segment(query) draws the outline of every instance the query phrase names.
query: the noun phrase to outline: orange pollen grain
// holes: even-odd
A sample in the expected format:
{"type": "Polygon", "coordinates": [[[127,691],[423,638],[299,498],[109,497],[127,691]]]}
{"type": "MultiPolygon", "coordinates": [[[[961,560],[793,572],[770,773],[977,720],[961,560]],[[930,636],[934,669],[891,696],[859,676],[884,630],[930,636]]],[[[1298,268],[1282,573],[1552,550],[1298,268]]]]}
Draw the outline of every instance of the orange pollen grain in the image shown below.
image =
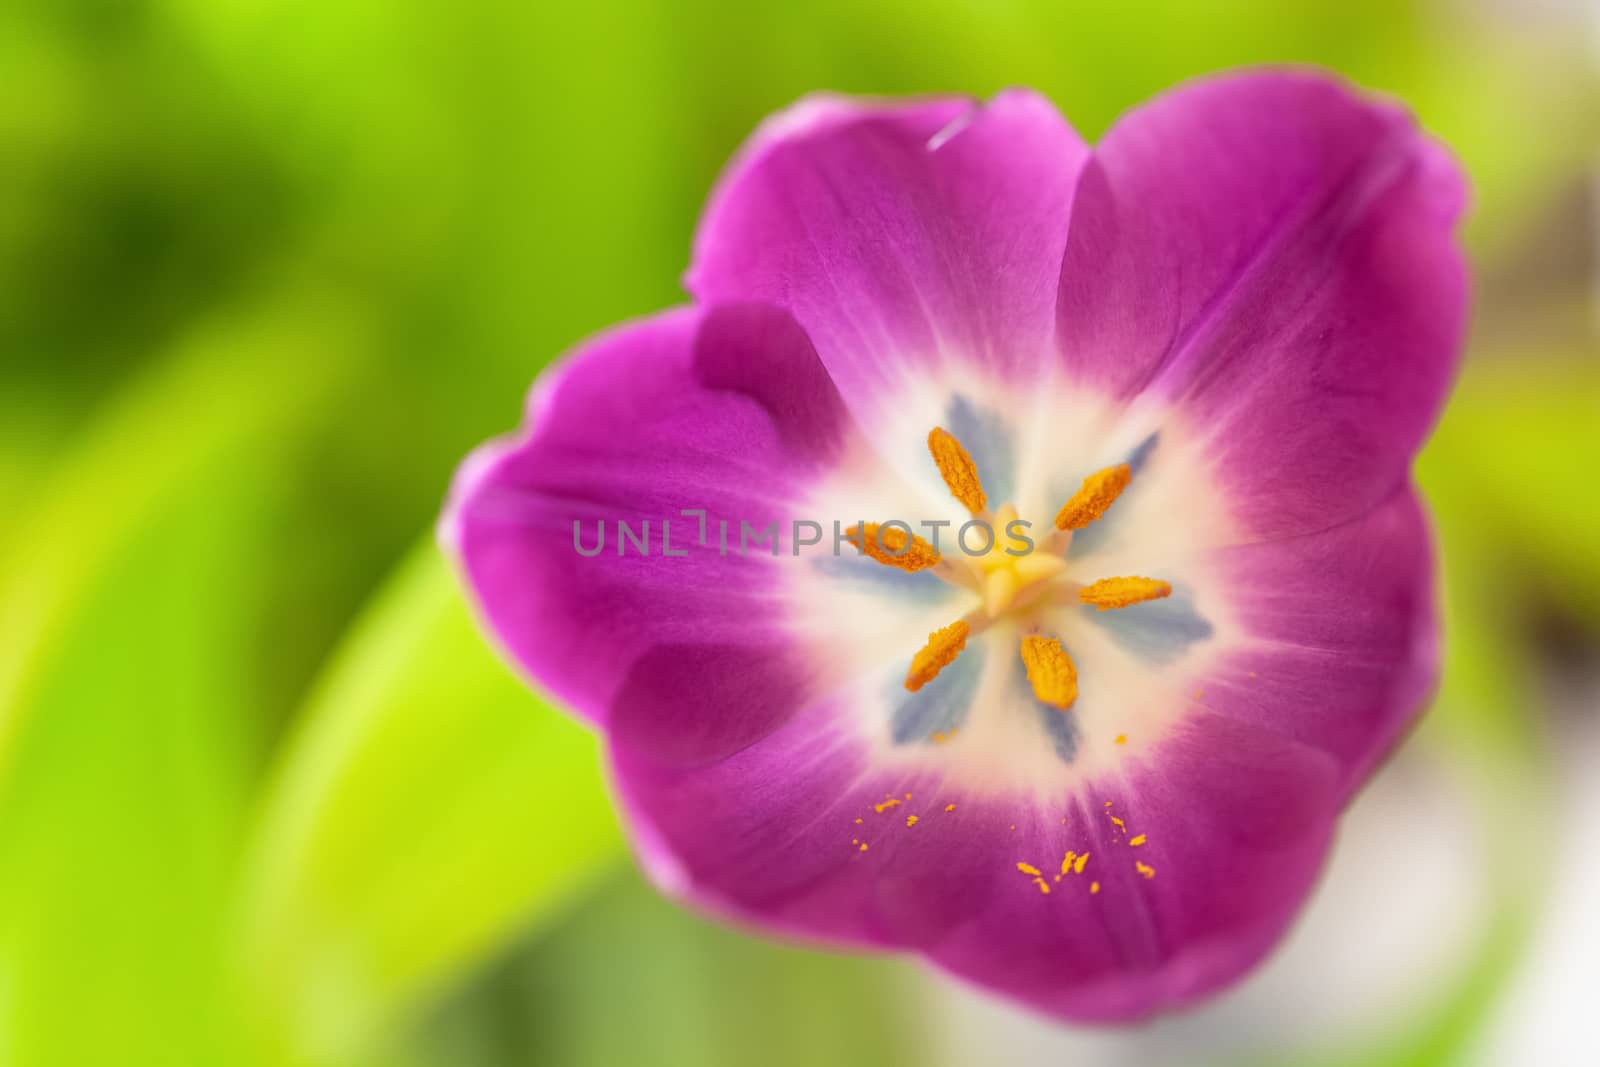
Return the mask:
{"type": "Polygon", "coordinates": [[[954,498],[975,515],[984,511],[987,502],[975,463],[969,453],[954,436],[941,427],[936,427],[928,434],[928,448],[941,475],[954,498]]]}
{"type": "Polygon", "coordinates": [[[1142,577],[1112,577],[1101,579],[1079,590],[1079,598],[1082,603],[1095,606],[1100,611],[1117,609],[1152,600],[1168,597],[1172,591],[1170,584],[1164,581],[1142,577]]]}
{"type": "Polygon", "coordinates": [[[1082,529],[1090,523],[1101,518],[1127,487],[1131,479],[1131,469],[1126,463],[1100,470],[1085,478],[1079,490],[1062,506],[1055,519],[1055,528],[1065,531],[1082,529]]]}
{"type": "Polygon", "coordinates": [[[1138,847],[1144,845],[1147,839],[1145,834],[1140,834],[1130,839],[1129,844],[1132,847],[1138,847]]]}
{"type": "Polygon", "coordinates": [[[1073,662],[1063,649],[1059,640],[1037,636],[1030,636],[1023,639],[1020,650],[1030,684],[1037,699],[1063,710],[1070,708],[1077,697],[1077,673],[1073,662]]]}
{"type": "Polygon", "coordinates": [[[1097,894],[1100,889],[1100,884],[1097,880],[1091,883],[1090,890],[1090,894],[1097,894]]]}
{"type": "Polygon", "coordinates": [[[908,816],[906,822],[907,827],[914,827],[918,821],[918,816],[913,814],[908,816]]]}
{"type": "Polygon", "coordinates": [[[1042,872],[1036,867],[1025,862],[1018,862],[1016,866],[1018,871],[1027,875],[1036,877],[1040,876],[1042,872]]]}
{"type": "Polygon", "coordinates": [[[882,802],[874,805],[875,812],[881,814],[886,810],[897,806],[901,803],[898,799],[890,798],[882,802]]]}
{"type": "Polygon", "coordinates": [[[933,679],[947,666],[955,660],[965,646],[971,627],[964,621],[958,620],[930,634],[927,644],[916,654],[908,671],[904,684],[907,690],[914,692],[933,679]]]}
{"type": "Polygon", "coordinates": [[[1135,866],[1138,873],[1142,876],[1147,879],[1153,878],[1155,872],[1154,868],[1147,865],[1141,862],[1136,862],[1135,866]]]}
{"type": "Polygon", "coordinates": [[[1073,870],[1077,874],[1082,874],[1090,857],[1090,853],[1086,852],[1077,857],[1073,870]]]}
{"type": "Polygon", "coordinates": [[[845,535],[862,552],[879,563],[913,573],[933,567],[940,562],[941,554],[934,546],[922,538],[898,528],[874,523],[866,523],[850,526],[845,535]]]}

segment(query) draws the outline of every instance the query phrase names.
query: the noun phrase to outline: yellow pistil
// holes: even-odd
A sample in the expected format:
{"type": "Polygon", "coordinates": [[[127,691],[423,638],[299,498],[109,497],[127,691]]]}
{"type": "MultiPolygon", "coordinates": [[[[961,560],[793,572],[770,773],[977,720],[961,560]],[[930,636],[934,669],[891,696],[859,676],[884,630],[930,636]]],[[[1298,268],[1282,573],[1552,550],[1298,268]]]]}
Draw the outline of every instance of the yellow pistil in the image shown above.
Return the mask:
{"type": "Polygon", "coordinates": [[[1135,576],[1103,578],[1079,590],[1079,598],[1083,603],[1094,605],[1100,611],[1117,609],[1152,600],[1168,597],[1172,590],[1170,584],[1164,581],[1135,576]]]}
{"type": "Polygon", "coordinates": [[[1011,606],[1020,591],[1061,572],[1065,567],[1065,560],[1059,555],[1030,549],[1027,541],[1014,539],[1007,530],[1019,517],[1016,508],[1008,503],[997,511],[991,524],[995,537],[988,551],[972,560],[981,578],[985,613],[991,618],[997,618],[1011,606]]]}
{"type": "Polygon", "coordinates": [[[904,683],[907,690],[914,692],[933,679],[947,666],[954,661],[965,646],[971,627],[964,621],[958,620],[930,634],[926,645],[914,657],[904,683]]]}
{"type": "Polygon", "coordinates": [[[1102,517],[1131,481],[1131,469],[1126,463],[1103,469],[1085,478],[1080,488],[1060,510],[1055,519],[1055,528],[1065,531],[1077,530],[1102,517]]]}
{"type": "Polygon", "coordinates": [[[1037,699],[1063,710],[1070,708],[1077,696],[1077,672],[1071,660],[1063,649],[1059,640],[1037,636],[1030,636],[1023,639],[1020,650],[1030,684],[1037,699]]]}
{"type": "Polygon", "coordinates": [[[955,437],[941,427],[936,427],[928,434],[928,448],[951,494],[974,515],[982,513],[986,506],[986,499],[975,462],[967,451],[955,437]]]}
{"type": "Polygon", "coordinates": [[[940,562],[941,554],[932,544],[917,536],[895,527],[884,527],[875,522],[850,527],[845,534],[864,553],[879,563],[913,573],[935,566],[940,562]]]}

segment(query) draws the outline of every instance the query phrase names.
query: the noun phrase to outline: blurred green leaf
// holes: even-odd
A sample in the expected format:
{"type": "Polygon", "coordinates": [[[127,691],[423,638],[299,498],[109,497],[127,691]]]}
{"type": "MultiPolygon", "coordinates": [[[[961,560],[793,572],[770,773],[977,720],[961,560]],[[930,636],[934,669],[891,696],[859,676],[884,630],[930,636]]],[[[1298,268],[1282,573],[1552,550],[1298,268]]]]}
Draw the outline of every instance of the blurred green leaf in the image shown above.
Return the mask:
{"type": "Polygon", "coordinates": [[[624,870],[581,904],[561,927],[523,940],[513,952],[449,997],[420,1029],[418,1045],[453,1067],[494,1067],[501,1064],[545,1064],[562,1067],[608,1067],[629,1062],[648,1067],[705,1067],[716,1064],[786,1067],[851,1064],[879,1067],[926,1062],[926,1032],[915,1017],[916,966],[904,958],[822,953],[776,943],[703,919],[661,897],[632,870],[624,870]]]}
{"type": "Polygon", "coordinates": [[[578,724],[543,705],[493,654],[431,542],[423,545],[349,637],[304,712],[301,731],[289,744],[267,799],[247,876],[241,972],[254,1023],[274,1062],[321,1065],[354,1063],[385,1042],[389,1025],[528,923],[550,914],[621,854],[620,837],[601,778],[596,740],[578,724]]]}
{"type": "Polygon", "coordinates": [[[293,302],[220,321],[197,335],[111,408],[73,449],[38,477],[0,561],[0,1061],[18,1065],[218,1063],[236,1060],[232,1029],[217,980],[248,778],[256,697],[246,681],[256,635],[251,617],[238,608],[258,595],[267,516],[278,504],[268,476],[279,458],[278,438],[324,406],[342,365],[325,357],[339,335],[335,320],[319,314],[316,336],[306,330],[305,308],[293,302]]]}
{"type": "Polygon", "coordinates": [[[1594,351],[1533,357],[1524,352],[1477,359],[1468,367],[1439,431],[1420,462],[1418,474],[1448,529],[1451,544],[1466,552],[1474,542],[1487,542],[1485,567],[1492,569],[1472,591],[1483,610],[1508,609],[1511,601],[1533,595],[1547,597],[1600,627],[1600,498],[1592,491],[1593,465],[1600,449],[1600,359],[1594,351]]]}

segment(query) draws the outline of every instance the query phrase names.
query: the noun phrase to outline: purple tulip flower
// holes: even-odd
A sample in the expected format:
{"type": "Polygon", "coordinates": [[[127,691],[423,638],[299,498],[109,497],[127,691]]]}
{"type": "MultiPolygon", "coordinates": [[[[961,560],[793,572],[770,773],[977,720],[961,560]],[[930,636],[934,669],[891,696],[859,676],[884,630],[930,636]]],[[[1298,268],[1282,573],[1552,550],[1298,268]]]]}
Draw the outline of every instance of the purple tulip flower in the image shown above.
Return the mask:
{"type": "Polygon", "coordinates": [[[542,375],[517,436],[484,446],[462,467],[441,529],[483,618],[511,660],[604,735],[616,794],[643,866],[664,892],[731,920],[836,946],[910,951],[963,978],[1064,1019],[1127,1020],[1194,1001],[1248,972],[1282,935],[1319,875],[1339,812],[1415,721],[1437,677],[1433,547],[1409,467],[1445,400],[1462,340],[1467,280],[1453,230],[1466,198],[1459,170],[1401,109],[1309,71],[1265,71],[1195,81],[1129,113],[1092,149],[1034,92],[890,102],[814,96],[764,123],[718,183],[697,233],[687,283],[694,304],[604,333],[542,375]]]}

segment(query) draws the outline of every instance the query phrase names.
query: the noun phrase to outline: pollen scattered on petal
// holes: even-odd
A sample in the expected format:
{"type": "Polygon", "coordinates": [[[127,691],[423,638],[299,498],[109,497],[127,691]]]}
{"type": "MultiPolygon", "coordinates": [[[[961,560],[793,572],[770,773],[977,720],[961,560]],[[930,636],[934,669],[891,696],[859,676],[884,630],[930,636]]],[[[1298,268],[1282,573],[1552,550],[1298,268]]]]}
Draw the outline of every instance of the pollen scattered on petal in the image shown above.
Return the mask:
{"type": "Polygon", "coordinates": [[[899,528],[875,523],[852,525],[846,532],[846,536],[862,552],[879,563],[913,573],[933,567],[940,562],[941,554],[932,544],[917,536],[899,528]]]}
{"type": "Polygon", "coordinates": [[[1079,599],[1085,604],[1093,605],[1100,611],[1117,609],[1152,600],[1168,597],[1172,590],[1170,584],[1164,581],[1135,576],[1131,577],[1113,577],[1101,579],[1079,590],[1079,599]]]}
{"type": "Polygon", "coordinates": [[[906,823],[907,827],[912,827],[916,825],[919,817],[913,814],[907,816],[906,823]]]}
{"type": "Polygon", "coordinates": [[[1066,874],[1071,872],[1072,866],[1076,855],[1074,851],[1068,850],[1065,854],[1061,864],[1061,874],[1066,874]]]}
{"type": "Polygon", "coordinates": [[[889,809],[897,806],[902,802],[895,798],[891,797],[873,806],[876,813],[880,814],[889,809]]]}
{"type": "Polygon", "coordinates": [[[1036,877],[1042,875],[1040,869],[1032,865],[1025,862],[1018,862],[1016,866],[1018,871],[1027,875],[1036,877]]]}
{"type": "Polygon", "coordinates": [[[1092,881],[1090,887],[1090,894],[1097,894],[1100,890],[1100,883],[1097,881],[1092,881]]]}
{"type": "Polygon", "coordinates": [[[1079,490],[1062,506],[1055,519],[1055,528],[1065,531],[1082,529],[1090,523],[1101,518],[1126,488],[1131,479],[1131,468],[1125,463],[1100,470],[1085,478],[1079,490]]]}
{"type": "Polygon", "coordinates": [[[868,847],[867,843],[863,842],[859,845],[859,851],[864,852],[868,851],[868,847]]]}
{"type": "Polygon", "coordinates": [[[1037,886],[1042,894],[1048,895],[1050,891],[1049,885],[1042,876],[1034,878],[1034,882],[1037,886]]]}
{"type": "Polygon", "coordinates": [[[1109,817],[1111,821],[1119,830],[1126,832],[1126,823],[1120,818],[1113,815],[1109,817]]]}
{"type": "Polygon", "coordinates": [[[947,804],[944,810],[947,812],[951,812],[955,810],[956,806],[953,802],[949,804],[947,804]]]}
{"type": "Polygon", "coordinates": [[[1148,837],[1144,834],[1140,834],[1128,840],[1131,847],[1138,847],[1144,845],[1148,837]]]}
{"type": "Polygon", "coordinates": [[[1071,707],[1077,697],[1077,671],[1070,658],[1063,649],[1059,640],[1037,636],[1030,636],[1023,639],[1020,650],[1029,682],[1037,699],[1042,702],[1064,710],[1071,707]]]}
{"type": "Polygon", "coordinates": [[[854,821],[855,824],[862,824],[864,819],[857,817],[854,821]]]}
{"type": "Polygon", "coordinates": [[[1152,879],[1155,873],[1154,868],[1143,863],[1136,861],[1135,867],[1137,872],[1146,879],[1152,879]]]}
{"type": "Polygon", "coordinates": [[[1073,870],[1074,874],[1082,874],[1090,857],[1090,853],[1086,852],[1079,855],[1074,863],[1073,870]]]}
{"type": "Polygon", "coordinates": [[[1118,734],[1115,739],[1115,744],[1126,744],[1127,738],[1125,734],[1118,734]]]}
{"type": "Polygon", "coordinates": [[[976,465],[971,456],[956,438],[941,427],[936,427],[928,434],[928,447],[945,483],[954,497],[974,515],[983,512],[987,503],[976,465]]]}
{"type": "Polygon", "coordinates": [[[904,683],[906,689],[915,692],[938,675],[944,668],[954,661],[964,648],[970,632],[970,626],[964,621],[958,620],[930,635],[927,644],[914,657],[904,683]]]}

